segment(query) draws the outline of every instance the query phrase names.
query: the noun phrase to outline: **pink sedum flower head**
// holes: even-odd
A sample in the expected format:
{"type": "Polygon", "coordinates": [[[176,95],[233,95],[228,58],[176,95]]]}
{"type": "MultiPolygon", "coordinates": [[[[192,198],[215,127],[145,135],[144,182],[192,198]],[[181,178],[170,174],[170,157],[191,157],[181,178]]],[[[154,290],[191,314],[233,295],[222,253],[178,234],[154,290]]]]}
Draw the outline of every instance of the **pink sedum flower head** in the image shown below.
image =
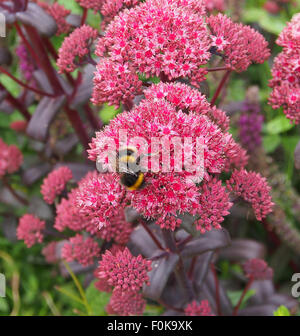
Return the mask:
{"type": "MultiPolygon", "coordinates": [[[[165,141],[170,141],[175,138],[185,139],[189,138],[191,142],[186,145],[180,140],[178,147],[195,158],[198,138],[201,138],[203,142],[202,146],[204,159],[204,184],[208,180],[210,174],[220,173],[236,163],[237,167],[241,167],[241,162],[237,162],[243,156],[244,152],[234,141],[228,132],[223,132],[210,118],[215,117],[216,110],[211,108],[202,95],[198,95],[190,88],[175,84],[153,86],[145,93],[148,98],[130,112],[120,114],[101,132],[97,133],[93,140],[89,154],[90,159],[103,163],[107,161],[107,139],[113,141],[118,149],[124,145],[119,137],[121,132],[126,131],[129,145],[132,138],[142,137],[147,143],[142,154],[152,154],[158,151],[158,162],[157,166],[150,159],[147,166],[148,170],[145,174],[145,184],[143,188],[137,191],[125,191],[123,185],[117,192],[118,201],[123,190],[126,194],[126,198],[137,211],[145,217],[156,220],[161,227],[173,230],[180,225],[180,221],[176,217],[180,213],[203,214],[203,208],[200,204],[200,196],[201,190],[194,181],[199,179],[199,171],[179,170],[178,163],[183,163],[181,159],[176,158],[171,144],[169,152],[165,141]],[[170,154],[169,169],[165,171],[161,156],[170,154]],[[153,138],[158,139],[162,142],[162,146],[157,149],[151,148],[153,138]],[[197,97],[199,106],[195,106],[192,99],[186,94],[190,90],[191,98],[197,97]],[[192,111],[188,114],[190,105],[192,111]]],[[[96,209],[106,206],[110,210],[113,205],[104,198],[111,197],[112,189],[108,188],[106,192],[100,192],[103,188],[103,183],[99,183],[98,188],[95,184],[92,188],[83,188],[84,192],[82,198],[83,202],[90,197],[102,199],[96,209]]],[[[110,175],[112,188],[119,184],[120,178],[119,174],[114,173],[110,175]]],[[[218,219],[222,217],[226,207],[230,207],[229,201],[220,212],[218,219]]],[[[109,217],[111,209],[105,217],[109,217]]],[[[217,122],[223,122],[222,117],[217,122]]],[[[210,213],[207,218],[213,218],[210,213]]],[[[101,179],[108,179],[107,175],[101,179]]]]}
{"type": "Polygon", "coordinates": [[[65,38],[63,43],[59,51],[59,56],[57,61],[57,65],[60,73],[67,72],[72,72],[80,65],[84,63],[87,57],[91,57],[90,54],[90,49],[95,39],[97,38],[98,34],[97,30],[94,29],[87,25],[84,25],[79,28],[75,29],[69,36],[65,38]]]}
{"type": "MultiPolygon", "coordinates": [[[[203,17],[205,9],[201,1],[189,0],[182,1],[176,0],[149,0],[129,10],[125,10],[109,24],[104,37],[100,38],[97,47],[96,54],[100,57],[107,56],[110,60],[109,64],[119,63],[123,67],[126,63],[134,74],[143,74],[147,77],[163,75],[170,80],[179,77],[187,77],[192,78],[199,75],[202,71],[201,66],[207,63],[210,57],[209,51],[211,44],[203,17]]],[[[106,77],[101,76],[95,84],[106,87],[106,77]]],[[[98,95],[97,99],[100,103],[106,98],[98,95]]],[[[101,59],[98,71],[103,69],[103,63],[101,59]]]]}
{"type": "Polygon", "coordinates": [[[270,213],[272,212],[273,205],[272,200],[270,193],[271,188],[267,183],[266,179],[259,174],[254,172],[248,172],[245,170],[235,170],[230,178],[227,182],[227,186],[229,190],[233,192],[238,196],[242,198],[246,201],[250,203],[254,211],[256,218],[261,221],[264,218],[270,213]]]}
{"type": "Polygon", "coordinates": [[[210,11],[216,10],[222,12],[226,11],[225,10],[225,0],[204,0],[204,4],[205,4],[207,10],[210,11]]]}
{"type": "Polygon", "coordinates": [[[140,254],[138,257],[134,257],[126,247],[123,251],[117,251],[115,255],[114,255],[109,251],[102,255],[102,259],[99,263],[98,274],[99,279],[106,279],[107,283],[111,286],[123,291],[139,291],[144,284],[149,285],[149,278],[148,274],[151,270],[151,261],[146,260],[140,254]]]}
{"type": "Polygon", "coordinates": [[[251,259],[246,262],[243,267],[246,275],[249,279],[262,280],[271,280],[273,277],[273,270],[269,267],[265,261],[260,259],[251,259]]]}
{"type": "Polygon", "coordinates": [[[54,228],[61,232],[68,228],[74,231],[80,231],[84,229],[87,221],[85,219],[80,213],[80,210],[76,202],[77,190],[73,189],[68,195],[68,199],[63,198],[58,206],[57,204],[56,211],[57,215],[55,220],[54,228]]]}
{"type": "Polygon", "coordinates": [[[229,209],[231,208],[232,204],[229,199],[229,194],[224,186],[222,186],[222,182],[217,180],[215,177],[202,186],[200,198],[200,207],[199,215],[200,219],[196,221],[196,227],[200,232],[204,233],[211,230],[213,228],[217,229],[221,229],[221,225],[220,225],[223,221],[225,216],[229,215],[229,209]]]}
{"type": "Polygon", "coordinates": [[[216,316],[212,313],[211,308],[209,303],[207,300],[203,300],[199,303],[196,301],[194,301],[186,306],[185,311],[185,315],[188,316],[216,316]]]}
{"type": "Polygon", "coordinates": [[[273,90],[270,96],[269,101],[273,108],[278,108],[282,106],[286,117],[297,124],[300,122],[300,45],[300,14],[296,14],[287,26],[282,32],[277,40],[277,44],[283,47],[283,51],[275,58],[272,70],[272,79],[270,82],[270,86],[273,90]]]}
{"type": "Polygon", "coordinates": [[[114,290],[109,303],[106,309],[109,315],[129,316],[142,315],[146,307],[146,303],[141,294],[135,291],[124,291],[115,289],[117,290],[114,290]]]}
{"type": "Polygon", "coordinates": [[[35,216],[30,214],[27,214],[20,218],[19,223],[17,230],[17,238],[20,240],[24,240],[24,241],[28,248],[29,248],[36,244],[37,243],[42,243],[44,236],[43,232],[46,226],[46,223],[35,216]]]}
{"type": "Polygon", "coordinates": [[[0,180],[4,175],[9,174],[11,174],[17,171],[20,167],[23,161],[23,156],[20,150],[14,145],[9,145],[5,144],[1,138],[0,140],[0,180]]]}
{"type": "Polygon", "coordinates": [[[268,59],[270,55],[270,52],[268,48],[268,44],[262,35],[250,27],[242,24],[235,23],[225,15],[219,13],[218,15],[209,17],[207,22],[212,32],[212,36],[213,46],[215,46],[219,52],[223,53],[225,57],[225,63],[228,69],[239,72],[245,71],[253,63],[262,63],[268,59]]]}
{"type": "Polygon", "coordinates": [[[82,235],[78,234],[74,237],[69,239],[69,242],[65,243],[63,247],[61,252],[62,258],[68,262],[77,261],[84,266],[90,265],[94,263],[94,258],[98,257],[100,253],[100,249],[98,244],[93,238],[87,237],[87,238],[82,235]]]}
{"type": "Polygon", "coordinates": [[[101,10],[101,8],[105,0],[76,0],[79,4],[82,7],[88,9],[93,9],[95,13],[101,10]]]}
{"type": "Polygon", "coordinates": [[[110,105],[115,105],[118,109],[120,102],[125,104],[133,99],[137,94],[141,93],[141,89],[142,83],[139,79],[136,73],[129,67],[127,63],[123,64],[104,58],[98,63],[94,78],[94,86],[92,98],[92,102],[96,105],[100,105],[106,102],[110,105]]]}
{"type": "Polygon", "coordinates": [[[86,218],[89,222],[91,227],[89,233],[94,227],[94,233],[106,225],[109,226],[112,219],[120,214],[122,207],[121,203],[124,196],[124,191],[121,186],[116,180],[113,174],[100,174],[96,172],[92,174],[89,174],[79,185],[76,196],[76,201],[77,205],[80,209],[80,214],[86,218]]]}
{"type": "Polygon", "coordinates": [[[44,256],[46,260],[49,264],[53,264],[57,262],[58,260],[56,251],[57,249],[57,242],[52,242],[48,244],[43,248],[42,253],[44,256]]]}
{"type": "Polygon", "coordinates": [[[54,171],[53,171],[45,178],[41,187],[41,193],[46,203],[50,204],[54,204],[55,198],[63,192],[66,186],[67,182],[68,182],[73,178],[71,170],[67,167],[61,167],[54,171]]]}

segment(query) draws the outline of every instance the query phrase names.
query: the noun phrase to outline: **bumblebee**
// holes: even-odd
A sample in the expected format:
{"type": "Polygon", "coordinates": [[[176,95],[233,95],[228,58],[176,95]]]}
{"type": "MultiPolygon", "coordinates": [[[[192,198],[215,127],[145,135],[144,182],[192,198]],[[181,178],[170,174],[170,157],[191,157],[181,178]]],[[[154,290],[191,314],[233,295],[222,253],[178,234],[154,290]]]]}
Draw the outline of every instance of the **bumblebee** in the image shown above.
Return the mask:
{"type": "Polygon", "coordinates": [[[120,175],[120,180],[121,184],[125,186],[129,190],[134,191],[143,188],[145,182],[145,178],[144,174],[140,169],[139,165],[141,161],[142,156],[137,156],[137,149],[134,147],[124,147],[119,150],[117,157],[117,168],[120,175]]]}

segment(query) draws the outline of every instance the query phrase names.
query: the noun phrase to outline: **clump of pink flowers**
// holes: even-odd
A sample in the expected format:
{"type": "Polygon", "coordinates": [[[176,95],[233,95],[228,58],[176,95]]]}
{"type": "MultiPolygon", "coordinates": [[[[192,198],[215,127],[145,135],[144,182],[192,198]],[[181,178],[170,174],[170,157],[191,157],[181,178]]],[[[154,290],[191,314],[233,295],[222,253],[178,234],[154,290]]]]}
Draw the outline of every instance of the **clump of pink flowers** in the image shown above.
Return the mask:
{"type": "Polygon", "coordinates": [[[272,211],[273,203],[270,194],[270,186],[268,186],[266,179],[260,176],[260,174],[253,172],[248,172],[245,170],[235,170],[232,175],[231,178],[227,183],[229,190],[234,192],[237,196],[242,198],[251,204],[254,211],[257,219],[261,220],[266,217],[266,215],[272,211]]]}
{"type": "Polygon", "coordinates": [[[208,300],[203,300],[199,303],[195,301],[194,301],[186,306],[185,311],[185,315],[188,316],[214,316],[214,315],[211,310],[210,304],[209,304],[208,300]]]}
{"type": "Polygon", "coordinates": [[[269,280],[273,278],[273,271],[264,260],[260,259],[249,259],[243,266],[244,271],[247,277],[247,278],[252,279],[250,278],[257,280],[269,280]]]}
{"type": "Polygon", "coordinates": [[[43,184],[41,187],[41,194],[43,195],[45,202],[49,204],[53,204],[55,200],[55,198],[63,192],[66,186],[67,182],[68,182],[73,178],[71,170],[67,167],[63,166],[52,172],[44,179],[43,184]]]}
{"type": "Polygon", "coordinates": [[[0,178],[7,174],[11,174],[17,171],[20,167],[23,161],[23,156],[20,150],[14,145],[7,145],[1,138],[0,140],[0,178]]]}
{"type": "Polygon", "coordinates": [[[17,235],[18,239],[23,240],[27,246],[27,247],[31,247],[35,244],[38,243],[42,243],[44,236],[44,232],[46,225],[46,223],[35,216],[30,214],[27,214],[20,218],[19,224],[17,230],[17,235]]]}
{"type": "Polygon", "coordinates": [[[61,73],[65,71],[68,72],[72,72],[87,59],[91,61],[90,49],[93,42],[98,36],[98,31],[87,25],[83,25],[83,26],[74,30],[64,41],[59,51],[59,57],[57,61],[57,64],[61,73]]]}
{"type": "Polygon", "coordinates": [[[141,255],[134,257],[126,247],[123,251],[118,251],[115,255],[108,251],[102,256],[102,259],[99,264],[98,273],[98,277],[101,279],[105,279],[110,286],[114,287],[123,291],[137,291],[142,288],[143,284],[149,285],[149,277],[147,273],[151,270],[151,261],[143,259],[141,255]]]}
{"type": "Polygon", "coordinates": [[[77,261],[84,266],[87,266],[93,264],[94,258],[98,257],[100,253],[100,249],[97,242],[92,239],[94,238],[89,237],[85,237],[77,233],[76,236],[71,238],[68,242],[66,242],[62,248],[61,254],[63,259],[64,259],[68,262],[77,261]]]}
{"type": "Polygon", "coordinates": [[[269,83],[273,90],[270,96],[269,101],[273,108],[278,108],[282,106],[286,117],[297,124],[300,122],[300,58],[300,14],[296,14],[280,34],[277,40],[277,44],[283,47],[283,51],[275,58],[272,70],[272,79],[269,83]]]}

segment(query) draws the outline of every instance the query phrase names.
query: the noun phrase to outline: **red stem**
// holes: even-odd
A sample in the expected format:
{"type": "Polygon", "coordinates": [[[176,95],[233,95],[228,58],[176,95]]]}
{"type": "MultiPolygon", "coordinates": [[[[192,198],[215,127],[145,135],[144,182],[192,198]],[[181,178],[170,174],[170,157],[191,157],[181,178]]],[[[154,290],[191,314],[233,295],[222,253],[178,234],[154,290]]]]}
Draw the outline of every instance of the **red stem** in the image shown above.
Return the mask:
{"type": "Polygon", "coordinates": [[[39,55],[37,63],[38,63],[45,73],[46,74],[50,84],[55,94],[60,95],[64,94],[64,91],[58,79],[55,71],[50,61],[46,50],[43,44],[43,42],[40,36],[34,28],[30,26],[26,25],[24,25],[24,26],[33,46],[34,49],[38,51],[38,55],[39,55]]]}
{"type": "Polygon", "coordinates": [[[94,112],[91,107],[90,107],[88,103],[85,106],[85,113],[91,125],[96,131],[102,128],[103,126],[103,124],[101,120],[95,116],[94,112]]]}
{"type": "Polygon", "coordinates": [[[231,70],[227,70],[222,79],[213,97],[211,101],[211,104],[212,106],[215,105],[216,101],[218,98],[223,88],[229,77],[231,73],[231,70]]]}
{"type": "Polygon", "coordinates": [[[153,233],[149,228],[147,224],[142,220],[141,219],[140,223],[152,239],[159,249],[164,250],[166,249],[161,245],[161,244],[154,234],[153,233]]]}
{"type": "Polygon", "coordinates": [[[243,300],[245,296],[248,291],[254,280],[254,279],[255,278],[251,277],[248,282],[235,308],[234,309],[233,316],[236,316],[243,300]]]}
{"type": "Polygon", "coordinates": [[[85,149],[88,149],[89,147],[89,143],[90,141],[86,131],[80,118],[76,110],[71,109],[67,104],[64,109],[69,119],[79,138],[85,149]]]}
{"type": "Polygon", "coordinates": [[[213,263],[212,262],[210,266],[213,274],[215,284],[216,296],[216,302],[217,312],[218,316],[222,316],[221,306],[220,303],[219,282],[217,274],[215,267],[213,263]]]}
{"type": "Polygon", "coordinates": [[[208,72],[212,72],[221,71],[228,70],[228,68],[226,67],[214,67],[216,68],[211,68],[207,69],[208,72]]]}
{"type": "Polygon", "coordinates": [[[88,10],[87,8],[84,8],[83,14],[81,20],[81,26],[85,24],[87,18],[88,10]]]}
{"type": "Polygon", "coordinates": [[[2,67],[0,65],[0,72],[6,75],[17,83],[21,86],[40,95],[54,98],[55,96],[51,94],[49,94],[43,91],[41,91],[35,88],[28,85],[15,77],[7,71],[2,67]]]}

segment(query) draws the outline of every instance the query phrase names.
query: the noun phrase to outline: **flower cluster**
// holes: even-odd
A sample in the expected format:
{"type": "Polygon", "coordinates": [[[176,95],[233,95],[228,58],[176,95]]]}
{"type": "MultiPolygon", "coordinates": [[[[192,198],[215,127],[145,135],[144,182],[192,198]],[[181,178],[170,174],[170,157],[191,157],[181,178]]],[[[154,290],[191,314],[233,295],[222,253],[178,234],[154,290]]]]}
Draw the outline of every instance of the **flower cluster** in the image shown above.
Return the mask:
{"type": "Polygon", "coordinates": [[[114,287],[110,301],[106,311],[110,314],[115,314],[123,316],[136,315],[142,315],[146,304],[141,293],[139,292],[144,284],[149,285],[149,277],[147,273],[151,270],[151,261],[144,260],[141,255],[134,257],[127,248],[108,251],[103,255],[98,268],[95,274],[101,280],[97,283],[97,287],[101,290],[110,291],[112,287],[114,287]]]}
{"type": "Polygon", "coordinates": [[[194,301],[186,306],[185,311],[185,315],[188,316],[213,316],[215,315],[211,312],[211,308],[209,302],[206,300],[204,300],[199,303],[195,301],[194,301]]]}
{"type": "Polygon", "coordinates": [[[158,158],[157,162],[149,160],[147,167],[150,170],[145,173],[145,187],[137,192],[127,192],[119,184],[119,175],[114,173],[104,175],[80,188],[82,208],[88,216],[98,217],[101,223],[106,221],[112,216],[113,208],[126,192],[126,200],[130,202],[133,207],[145,217],[155,219],[157,224],[164,228],[173,230],[180,225],[180,220],[176,216],[181,213],[190,213],[206,219],[201,221],[196,226],[203,232],[204,228],[218,227],[223,218],[231,206],[226,193],[221,184],[214,180],[208,187],[199,187],[194,181],[204,176],[203,186],[210,180],[209,176],[227,170],[229,166],[245,155],[228,132],[222,131],[214,121],[216,118],[225,130],[228,126],[227,119],[222,111],[215,113],[216,109],[210,107],[205,98],[198,91],[183,84],[162,84],[154,85],[145,92],[146,99],[141,102],[139,106],[127,113],[123,113],[116,117],[104,131],[97,133],[89,152],[90,159],[100,162],[104,165],[108,159],[106,139],[111,139],[118,148],[131,143],[120,143],[120,132],[125,131],[128,139],[143,138],[147,143],[141,154],[148,154],[158,158]],[[182,150],[186,155],[190,154],[195,160],[197,144],[200,138],[202,142],[204,162],[203,173],[196,170],[190,171],[187,166],[180,170],[178,165],[184,163],[175,154],[175,148],[182,150]],[[204,201],[212,199],[220,192],[225,201],[222,205],[217,197],[214,209],[210,210],[204,201]],[[160,148],[155,149],[151,139],[158,139],[162,142],[161,153],[154,155],[160,148]],[[163,157],[169,153],[170,146],[170,165],[164,164],[163,157]],[[190,143],[183,145],[182,140],[190,137],[190,143]],[[103,195],[99,195],[100,184],[102,191],[107,190],[103,195]],[[201,205],[200,195],[203,191],[203,205],[201,205]],[[181,142],[177,144],[172,142],[179,138],[181,142]],[[154,173],[154,169],[158,169],[158,173],[154,173]]]}
{"type": "Polygon", "coordinates": [[[70,238],[68,242],[63,245],[61,253],[63,259],[64,259],[68,262],[77,261],[84,266],[87,266],[93,264],[94,258],[99,256],[100,252],[100,249],[97,242],[93,238],[89,237],[85,237],[82,235],[78,234],[74,237],[70,238]]]}
{"type": "Polygon", "coordinates": [[[208,24],[213,34],[212,38],[215,46],[219,52],[222,52],[225,57],[225,63],[228,69],[239,72],[245,71],[253,63],[262,63],[270,57],[270,52],[267,46],[267,42],[262,35],[250,27],[235,23],[229,18],[221,13],[217,15],[208,17],[208,24]]]}
{"type": "Polygon", "coordinates": [[[112,294],[110,301],[106,309],[108,314],[112,315],[129,316],[138,315],[142,315],[145,309],[146,303],[141,293],[134,291],[128,291],[124,292],[120,290],[115,290],[112,294]]]}
{"type": "Polygon", "coordinates": [[[44,232],[46,225],[46,223],[35,216],[30,214],[27,214],[20,218],[19,223],[17,230],[17,236],[19,240],[24,240],[24,241],[28,248],[32,246],[37,243],[42,243],[44,236],[43,230],[44,232]]]}
{"type": "MultiPolygon", "coordinates": [[[[104,37],[100,38],[97,46],[96,53],[99,57],[108,55],[111,62],[117,62],[122,66],[129,64],[126,68],[135,74],[130,75],[143,74],[147,77],[163,75],[170,79],[181,77],[192,77],[201,72],[200,67],[208,62],[210,55],[210,42],[203,16],[205,9],[201,2],[197,2],[193,0],[183,1],[176,0],[168,1],[149,0],[144,3],[129,10],[125,10],[111,22],[107,29],[104,37]]],[[[106,77],[102,79],[102,85],[106,85],[105,81],[106,77]]],[[[118,70],[117,65],[114,71],[118,70]]]]}
{"type": "Polygon", "coordinates": [[[243,266],[244,271],[247,277],[247,278],[251,279],[260,280],[271,280],[273,277],[273,271],[267,264],[264,260],[258,259],[249,259],[243,266]]]}
{"type": "Polygon", "coordinates": [[[275,58],[272,70],[272,80],[270,81],[270,85],[273,89],[269,101],[273,108],[278,108],[282,106],[286,117],[297,124],[300,122],[300,113],[299,115],[300,107],[300,14],[296,14],[288,24],[279,36],[277,40],[277,44],[283,47],[283,51],[275,58]]]}
{"type": "Polygon", "coordinates": [[[7,145],[1,138],[0,141],[0,180],[4,175],[9,174],[11,174],[17,171],[20,167],[23,161],[23,156],[20,150],[14,145],[7,145]]]}
{"type": "Polygon", "coordinates": [[[143,259],[141,255],[134,257],[126,247],[123,251],[117,251],[115,255],[108,251],[102,256],[102,259],[99,264],[98,273],[98,277],[101,279],[105,279],[110,286],[114,287],[123,291],[139,291],[144,284],[149,285],[149,277],[147,273],[151,270],[151,261],[143,259]]]}
{"type": "Polygon", "coordinates": [[[225,10],[225,0],[204,0],[204,4],[205,4],[207,10],[210,11],[216,10],[222,12],[226,11],[225,10]]]}
{"type": "Polygon", "coordinates": [[[48,263],[51,264],[55,263],[58,261],[57,254],[57,247],[58,243],[54,241],[49,243],[43,248],[42,253],[48,263]]]}
{"type": "Polygon", "coordinates": [[[71,170],[67,167],[63,166],[54,171],[53,171],[45,178],[41,187],[41,194],[42,194],[45,201],[49,204],[53,204],[55,200],[55,198],[63,192],[66,186],[67,182],[68,182],[73,178],[71,170]]]}
{"type": "Polygon", "coordinates": [[[74,71],[77,67],[83,63],[87,57],[91,57],[90,54],[90,49],[93,42],[98,36],[98,31],[87,25],[84,25],[79,28],[75,29],[64,41],[59,51],[59,57],[57,61],[57,65],[61,73],[65,71],[70,72],[74,71]]]}
{"type": "Polygon", "coordinates": [[[246,201],[250,203],[255,213],[255,215],[258,220],[262,220],[264,218],[272,211],[273,205],[270,194],[270,187],[267,183],[265,178],[261,177],[258,173],[252,172],[248,172],[245,170],[235,170],[232,175],[230,180],[227,181],[227,185],[228,189],[234,192],[238,196],[242,198],[246,201]]]}

